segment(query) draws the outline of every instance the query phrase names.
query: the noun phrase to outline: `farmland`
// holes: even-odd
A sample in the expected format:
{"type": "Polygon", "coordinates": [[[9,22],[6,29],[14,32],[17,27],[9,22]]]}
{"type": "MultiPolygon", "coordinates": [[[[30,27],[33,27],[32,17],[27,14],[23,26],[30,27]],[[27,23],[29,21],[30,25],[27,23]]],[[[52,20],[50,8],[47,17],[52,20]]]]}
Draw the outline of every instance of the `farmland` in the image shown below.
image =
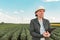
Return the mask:
{"type": "MultiPolygon", "coordinates": [[[[7,24],[0,24],[0,40],[32,40],[32,36],[30,35],[29,28],[29,24],[9,24],[5,23],[7,24]]],[[[56,28],[52,33],[52,37],[49,39],[54,40],[60,40],[60,27],[58,25],[60,24],[51,24],[52,29],[53,28],[56,28]],[[54,26],[55,26],[56,27],[54,27],[54,26]]]]}

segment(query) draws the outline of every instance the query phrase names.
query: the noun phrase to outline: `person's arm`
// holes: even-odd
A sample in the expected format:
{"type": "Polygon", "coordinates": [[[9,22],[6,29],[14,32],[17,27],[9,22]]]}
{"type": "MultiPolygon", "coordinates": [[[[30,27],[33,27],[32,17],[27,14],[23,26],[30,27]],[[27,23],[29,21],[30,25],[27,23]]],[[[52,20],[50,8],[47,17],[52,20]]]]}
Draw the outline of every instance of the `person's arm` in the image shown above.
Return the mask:
{"type": "Polygon", "coordinates": [[[34,37],[39,37],[39,38],[43,37],[43,35],[39,35],[41,34],[35,32],[34,29],[34,24],[32,20],[31,19],[30,26],[30,34],[34,37]]]}
{"type": "Polygon", "coordinates": [[[48,24],[48,28],[47,33],[48,33],[48,37],[52,36],[51,35],[52,30],[51,29],[50,23],[47,19],[48,24]]]}
{"type": "Polygon", "coordinates": [[[49,31],[47,32],[51,33],[51,30],[50,23],[47,19],[48,29],[45,31],[49,31]]]}

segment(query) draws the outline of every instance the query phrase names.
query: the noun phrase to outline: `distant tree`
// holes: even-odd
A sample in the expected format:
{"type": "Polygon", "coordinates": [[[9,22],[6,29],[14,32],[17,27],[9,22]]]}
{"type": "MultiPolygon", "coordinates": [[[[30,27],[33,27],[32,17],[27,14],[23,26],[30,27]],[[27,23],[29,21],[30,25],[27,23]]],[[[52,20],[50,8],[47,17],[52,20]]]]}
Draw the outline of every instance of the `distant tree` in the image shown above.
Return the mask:
{"type": "Polygon", "coordinates": [[[4,24],[4,22],[1,22],[1,24],[4,24]]]}

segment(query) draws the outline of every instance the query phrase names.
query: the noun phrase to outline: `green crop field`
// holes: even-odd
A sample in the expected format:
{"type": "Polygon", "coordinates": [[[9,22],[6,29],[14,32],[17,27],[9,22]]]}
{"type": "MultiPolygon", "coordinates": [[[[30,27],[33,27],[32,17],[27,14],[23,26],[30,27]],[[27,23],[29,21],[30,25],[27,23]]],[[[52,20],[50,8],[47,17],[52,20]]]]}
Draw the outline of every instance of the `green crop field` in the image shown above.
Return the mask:
{"type": "MultiPolygon", "coordinates": [[[[0,24],[0,40],[32,40],[32,36],[30,35],[29,28],[29,24],[0,24]]],[[[53,36],[49,39],[54,40],[60,40],[60,27],[57,26],[52,28],[57,28],[51,33],[52,35],[53,36]]],[[[52,26],[51,25],[51,27],[52,27],[52,26]]]]}

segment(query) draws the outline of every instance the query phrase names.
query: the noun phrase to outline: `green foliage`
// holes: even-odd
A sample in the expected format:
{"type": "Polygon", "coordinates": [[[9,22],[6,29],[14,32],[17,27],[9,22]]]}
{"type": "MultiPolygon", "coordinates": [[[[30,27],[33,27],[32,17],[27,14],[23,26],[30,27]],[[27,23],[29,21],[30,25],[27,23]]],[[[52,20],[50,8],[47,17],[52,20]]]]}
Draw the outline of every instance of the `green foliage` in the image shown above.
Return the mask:
{"type": "MultiPolygon", "coordinates": [[[[1,25],[0,23],[0,40],[32,40],[32,36],[30,34],[29,28],[29,24],[5,24],[1,25]]],[[[56,28],[51,34],[52,35],[50,39],[51,40],[60,40],[60,27],[53,27],[56,28]]]]}

